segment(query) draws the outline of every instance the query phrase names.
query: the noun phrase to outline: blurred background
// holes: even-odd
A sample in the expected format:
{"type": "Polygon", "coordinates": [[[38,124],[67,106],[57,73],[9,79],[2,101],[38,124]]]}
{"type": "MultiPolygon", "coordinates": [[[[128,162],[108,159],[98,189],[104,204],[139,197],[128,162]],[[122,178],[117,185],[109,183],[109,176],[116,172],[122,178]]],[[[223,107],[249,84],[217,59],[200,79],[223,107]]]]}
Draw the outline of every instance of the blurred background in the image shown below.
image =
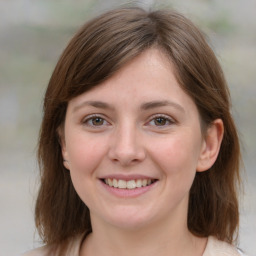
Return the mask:
{"type": "MultiPolygon", "coordinates": [[[[34,228],[33,211],[38,185],[38,170],[35,157],[38,132],[40,126],[43,95],[52,71],[61,53],[76,30],[88,19],[108,9],[132,2],[117,0],[30,0],[0,0],[0,256],[17,255],[40,244],[34,228]]],[[[230,86],[233,103],[233,114],[240,132],[246,173],[243,174],[245,191],[244,197],[241,197],[241,217],[239,246],[249,255],[256,255],[256,160],[256,113],[256,0],[185,0],[181,1],[175,0],[163,1],[145,0],[133,2],[147,9],[153,6],[162,8],[170,7],[180,11],[195,22],[208,36],[210,43],[221,63],[230,86]]]]}

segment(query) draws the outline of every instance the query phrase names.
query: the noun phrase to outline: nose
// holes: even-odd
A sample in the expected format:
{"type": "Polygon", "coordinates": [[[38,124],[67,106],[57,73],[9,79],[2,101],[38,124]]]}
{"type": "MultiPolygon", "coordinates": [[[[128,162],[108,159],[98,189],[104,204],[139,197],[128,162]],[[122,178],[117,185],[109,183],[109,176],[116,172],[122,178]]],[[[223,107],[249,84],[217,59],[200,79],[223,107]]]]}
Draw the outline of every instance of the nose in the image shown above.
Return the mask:
{"type": "Polygon", "coordinates": [[[111,137],[110,145],[108,155],[111,160],[123,166],[127,166],[135,164],[140,162],[144,160],[146,155],[142,137],[135,125],[127,124],[125,126],[125,124],[115,129],[116,130],[111,137]]]}

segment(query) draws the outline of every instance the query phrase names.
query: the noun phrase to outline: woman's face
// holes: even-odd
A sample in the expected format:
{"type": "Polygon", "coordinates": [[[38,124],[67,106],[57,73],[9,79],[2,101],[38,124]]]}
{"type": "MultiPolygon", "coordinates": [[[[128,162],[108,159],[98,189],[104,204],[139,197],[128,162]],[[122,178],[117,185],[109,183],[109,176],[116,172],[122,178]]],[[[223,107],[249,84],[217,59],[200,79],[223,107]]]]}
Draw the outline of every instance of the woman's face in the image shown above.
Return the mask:
{"type": "Polygon", "coordinates": [[[62,139],[62,149],[66,167],[70,170],[71,178],[77,193],[90,210],[92,222],[112,225],[116,227],[132,229],[141,227],[144,225],[166,223],[171,222],[186,225],[189,192],[197,169],[200,164],[201,155],[205,144],[201,133],[199,115],[197,108],[193,101],[180,87],[175,78],[172,66],[167,58],[158,49],[150,49],[145,52],[130,62],[108,80],[89,91],[71,100],[68,105],[62,139]]]}

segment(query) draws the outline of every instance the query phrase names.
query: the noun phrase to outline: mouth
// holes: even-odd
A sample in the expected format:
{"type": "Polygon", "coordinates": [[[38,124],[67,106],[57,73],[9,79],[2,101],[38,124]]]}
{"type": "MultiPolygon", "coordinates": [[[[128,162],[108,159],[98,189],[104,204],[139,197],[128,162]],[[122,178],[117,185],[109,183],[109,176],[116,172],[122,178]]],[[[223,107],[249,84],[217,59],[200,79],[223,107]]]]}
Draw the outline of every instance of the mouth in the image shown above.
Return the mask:
{"type": "Polygon", "coordinates": [[[156,179],[138,179],[128,180],[116,179],[109,178],[100,180],[110,187],[112,187],[122,189],[135,189],[143,187],[145,187],[149,186],[157,181],[156,179]]]}

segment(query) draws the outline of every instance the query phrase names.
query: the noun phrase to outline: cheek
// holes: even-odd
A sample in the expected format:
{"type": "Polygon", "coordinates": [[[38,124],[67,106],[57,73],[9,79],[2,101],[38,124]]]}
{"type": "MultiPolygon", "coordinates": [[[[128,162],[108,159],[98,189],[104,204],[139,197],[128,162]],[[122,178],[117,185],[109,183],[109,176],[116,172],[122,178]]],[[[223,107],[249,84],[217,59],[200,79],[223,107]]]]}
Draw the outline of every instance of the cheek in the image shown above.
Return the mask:
{"type": "Polygon", "coordinates": [[[155,143],[154,150],[152,147],[151,155],[154,162],[160,171],[164,183],[163,190],[163,196],[158,199],[161,204],[165,206],[163,214],[167,214],[178,206],[186,208],[188,203],[189,193],[196,174],[196,168],[198,157],[199,148],[195,140],[192,140],[190,136],[179,136],[177,135],[159,142],[159,144],[155,143]]]}
{"type": "Polygon", "coordinates": [[[200,137],[195,134],[195,136],[189,133],[185,133],[178,136],[178,135],[166,140],[162,141],[158,146],[154,148],[154,157],[160,167],[163,171],[165,175],[170,175],[175,176],[186,179],[186,178],[191,179],[195,174],[200,152],[200,137]]]}
{"type": "Polygon", "coordinates": [[[71,136],[67,142],[67,150],[69,158],[70,168],[70,173],[72,182],[75,189],[82,201],[90,208],[94,205],[92,202],[96,199],[94,198],[97,193],[96,193],[94,184],[97,177],[96,169],[103,159],[105,154],[105,150],[98,140],[82,137],[84,136],[71,136]]]}
{"type": "Polygon", "coordinates": [[[87,136],[79,136],[79,134],[73,136],[70,136],[69,140],[67,140],[67,151],[70,164],[70,168],[71,174],[74,173],[79,173],[84,175],[93,174],[95,170],[100,163],[105,154],[106,149],[105,148],[101,141],[94,138],[91,138],[87,136]]]}

